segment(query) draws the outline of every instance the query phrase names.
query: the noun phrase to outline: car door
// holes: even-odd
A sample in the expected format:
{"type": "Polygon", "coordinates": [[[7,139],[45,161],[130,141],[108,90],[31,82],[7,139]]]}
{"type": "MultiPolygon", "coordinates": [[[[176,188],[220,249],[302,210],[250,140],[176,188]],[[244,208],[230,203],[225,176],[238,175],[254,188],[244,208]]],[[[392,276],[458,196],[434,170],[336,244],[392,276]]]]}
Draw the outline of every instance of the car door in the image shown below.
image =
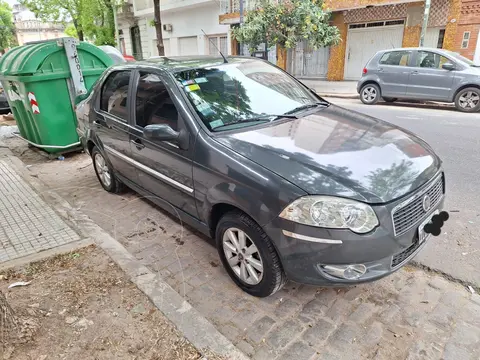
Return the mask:
{"type": "Polygon", "coordinates": [[[420,50],[416,52],[414,63],[411,69],[407,91],[407,96],[411,98],[427,100],[450,101],[451,97],[453,83],[456,71],[454,70],[446,70],[441,67],[446,63],[451,63],[455,64],[455,62],[442,55],[433,51],[420,50]]]}
{"type": "Polygon", "coordinates": [[[407,50],[403,50],[399,51],[391,51],[383,54],[379,61],[377,72],[380,80],[381,91],[383,96],[394,97],[400,97],[405,96],[407,89],[409,76],[411,69],[409,66],[412,58],[413,51],[407,50]]]}
{"type": "Polygon", "coordinates": [[[92,129],[96,137],[97,143],[104,151],[115,172],[120,175],[125,177],[130,180],[135,182],[137,177],[137,173],[135,168],[129,160],[132,157],[130,144],[130,112],[131,82],[133,74],[131,70],[118,70],[109,74],[103,84],[99,95],[96,100],[94,112],[94,118],[92,122],[92,129]]]}
{"type": "Polygon", "coordinates": [[[144,189],[191,215],[197,217],[197,212],[194,197],[192,174],[193,146],[194,130],[183,119],[179,104],[168,87],[168,79],[160,71],[156,72],[151,70],[139,70],[135,78],[136,85],[134,101],[133,124],[134,130],[131,136],[131,146],[134,159],[137,163],[137,168],[139,183],[144,189]],[[176,132],[182,132],[188,136],[187,145],[180,146],[178,143],[148,139],[143,132],[146,125],[162,124],[170,126],[176,132]]]}

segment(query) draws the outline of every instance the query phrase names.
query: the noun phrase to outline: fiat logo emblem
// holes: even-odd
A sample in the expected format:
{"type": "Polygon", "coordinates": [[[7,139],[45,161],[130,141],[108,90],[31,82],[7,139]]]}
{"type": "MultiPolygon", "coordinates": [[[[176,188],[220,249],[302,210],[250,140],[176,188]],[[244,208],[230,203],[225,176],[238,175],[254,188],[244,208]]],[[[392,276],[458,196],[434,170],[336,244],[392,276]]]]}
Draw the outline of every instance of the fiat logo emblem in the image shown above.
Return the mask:
{"type": "Polygon", "coordinates": [[[423,198],[422,205],[425,212],[429,211],[431,207],[431,199],[429,195],[425,195],[423,198]]]}

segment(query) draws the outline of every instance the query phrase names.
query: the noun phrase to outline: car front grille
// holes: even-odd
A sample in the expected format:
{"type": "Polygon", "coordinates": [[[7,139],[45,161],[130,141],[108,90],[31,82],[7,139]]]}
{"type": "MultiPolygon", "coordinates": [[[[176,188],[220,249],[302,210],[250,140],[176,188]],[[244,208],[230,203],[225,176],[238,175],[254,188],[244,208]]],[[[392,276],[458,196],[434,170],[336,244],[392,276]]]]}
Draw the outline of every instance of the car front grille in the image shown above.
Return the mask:
{"type": "Polygon", "coordinates": [[[400,236],[409,230],[421,220],[426,214],[426,212],[423,207],[423,200],[426,194],[430,197],[431,204],[430,209],[431,209],[439,203],[444,193],[444,179],[443,175],[435,180],[428,188],[415,195],[404,203],[401,204],[394,208],[392,215],[395,236],[400,236]]]}
{"type": "Polygon", "coordinates": [[[417,250],[419,246],[419,242],[415,242],[409,247],[401,252],[397,254],[392,257],[391,268],[394,269],[396,268],[403,263],[417,250]]]}

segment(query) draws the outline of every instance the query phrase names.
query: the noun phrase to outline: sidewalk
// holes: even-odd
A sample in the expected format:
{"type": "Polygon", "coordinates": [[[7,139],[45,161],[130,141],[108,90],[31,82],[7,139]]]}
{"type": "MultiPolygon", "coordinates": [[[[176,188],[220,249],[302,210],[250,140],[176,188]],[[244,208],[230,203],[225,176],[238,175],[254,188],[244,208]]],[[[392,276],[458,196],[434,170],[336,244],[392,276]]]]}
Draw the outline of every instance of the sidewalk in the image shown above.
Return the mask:
{"type": "Polygon", "coordinates": [[[315,89],[317,93],[321,96],[326,97],[334,97],[352,99],[358,99],[359,95],[356,89],[357,81],[337,81],[315,80],[301,79],[299,80],[309,87],[315,89]]]}
{"type": "MultiPolygon", "coordinates": [[[[0,138],[0,270],[17,267],[52,256],[65,253],[94,243],[99,247],[124,271],[127,276],[174,325],[190,342],[200,352],[212,353],[233,360],[247,360],[244,355],[206,319],[180,296],[171,287],[132,256],[123,246],[92,222],[88,217],[74,209],[54,192],[48,189],[36,178],[31,176],[23,163],[12,155],[0,138]]],[[[0,357],[2,357],[2,350],[0,346],[0,357]]],[[[53,186],[59,185],[54,181],[53,186]]],[[[124,321],[120,317],[117,321],[124,321]]],[[[108,263],[103,264],[108,268],[108,263]]],[[[143,346],[139,343],[134,345],[143,346]]]]}
{"type": "MultiPolygon", "coordinates": [[[[407,267],[380,281],[359,286],[339,289],[325,289],[288,283],[285,288],[273,296],[263,299],[254,298],[242,292],[231,281],[221,266],[216,250],[207,240],[159,210],[133,192],[117,195],[109,194],[102,189],[95,177],[90,158],[83,154],[60,161],[33,164],[21,177],[33,185],[34,192],[48,194],[44,199],[46,208],[53,207],[70,227],[74,227],[81,238],[92,238],[127,274],[133,281],[197,348],[200,340],[205,344],[223,344],[228,359],[241,358],[236,347],[254,359],[306,360],[335,359],[413,360],[417,359],[476,360],[480,358],[480,297],[460,284],[449,281],[438,275],[407,267]]],[[[10,196],[10,207],[21,208],[24,204],[13,199],[23,199],[16,191],[5,193],[0,187],[0,197],[10,196]]],[[[10,169],[17,173],[26,168],[20,164],[10,169]]],[[[1,173],[0,182],[10,181],[1,173]]],[[[26,226],[33,232],[31,221],[26,226]]]]}

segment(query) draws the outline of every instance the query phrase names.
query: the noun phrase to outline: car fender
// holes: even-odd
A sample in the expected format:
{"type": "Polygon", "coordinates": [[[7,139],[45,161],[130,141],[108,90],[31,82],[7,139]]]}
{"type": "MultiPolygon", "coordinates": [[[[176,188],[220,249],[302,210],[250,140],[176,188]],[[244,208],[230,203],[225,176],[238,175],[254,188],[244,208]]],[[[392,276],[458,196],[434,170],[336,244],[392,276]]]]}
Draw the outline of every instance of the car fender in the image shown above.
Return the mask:
{"type": "Polygon", "coordinates": [[[275,217],[290,203],[297,198],[307,194],[303,190],[267,169],[221,144],[202,131],[200,131],[195,146],[195,159],[193,165],[193,176],[197,209],[201,221],[211,225],[212,210],[219,205],[236,208],[242,211],[251,217],[261,226],[267,224],[275,217]]]}

